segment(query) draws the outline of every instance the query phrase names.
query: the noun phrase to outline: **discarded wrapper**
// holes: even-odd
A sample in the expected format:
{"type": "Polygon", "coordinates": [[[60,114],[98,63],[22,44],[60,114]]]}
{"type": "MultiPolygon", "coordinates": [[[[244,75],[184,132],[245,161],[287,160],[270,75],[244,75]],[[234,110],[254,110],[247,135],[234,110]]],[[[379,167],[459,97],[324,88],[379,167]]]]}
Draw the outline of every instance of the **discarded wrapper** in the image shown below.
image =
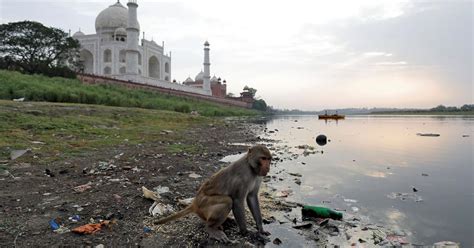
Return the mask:
{"type": "Polygon", "coordinates": [[[72,228],[72,232],[82,234],[93,234],[101,230],[103,226],[108,226],[114,223],[110,221],[105,220],[107,221],[102,221],[99,223],[92,224],[88,224],[74,228],[73,230],[72,228]]]}
{"type": "Polygon", "coordinates": [[[81,193],[87,190],[92,188],[92,186],[90,182],[89,183],[82,185],[81,185],[74,187],[74,191],[79,192],[77,193],[81,193]]]}
{"type": "Polygon", "coordinates": [[[160,201],[159,200],[161,197],[156,193],[150,190],[143,186],[142,185],[143,197],[149,199],[156,201],[160,201]]]}
{"type": "Polygon", "coordinates": [[[172,206],[170,205],[166,205],[159,203],[155,201],[149,209],[149,212],[151,216],[160,216],[174,212],[174,210],[172,206]]]}

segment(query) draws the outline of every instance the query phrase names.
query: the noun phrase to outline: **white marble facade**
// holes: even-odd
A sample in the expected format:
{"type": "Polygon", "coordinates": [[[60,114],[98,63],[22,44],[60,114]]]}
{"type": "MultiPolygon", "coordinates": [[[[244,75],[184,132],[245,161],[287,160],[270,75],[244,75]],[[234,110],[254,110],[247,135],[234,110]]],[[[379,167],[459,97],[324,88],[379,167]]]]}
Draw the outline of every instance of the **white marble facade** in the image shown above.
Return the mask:
{"type": "Polygon", "coordinates": [[[72,35],[79,41],[81,45],[80,58],[83,64],[84,73],[110,77],[126,80],[132,80],[137,82],[202,94],[209,95],[210,90],[199,89],[171,82],[171,54],[165,54],[163,45],[159,45],[153,40],[150,41],[143,38],[139,41],[140,27],[138,22],[137,13],[138,3],[134,0],[129,0],[126,7],[118,1],[100,12],[95,21],[96,34],[85,34],[79,31],[72,35]]]}

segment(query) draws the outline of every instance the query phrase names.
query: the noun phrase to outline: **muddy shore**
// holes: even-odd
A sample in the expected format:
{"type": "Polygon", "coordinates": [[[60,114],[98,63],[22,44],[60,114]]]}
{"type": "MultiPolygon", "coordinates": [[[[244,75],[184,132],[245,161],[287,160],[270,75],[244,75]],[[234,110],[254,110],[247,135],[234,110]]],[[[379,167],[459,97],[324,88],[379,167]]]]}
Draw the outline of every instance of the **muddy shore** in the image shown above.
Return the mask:
{"type": "MultiPolygon", "coordinates": [[[[110,149],[101,149],[48,165],[38,165],[31,163],[23,163],[22,160],[35,156],[34,152],[28,152],[19,159],[8,162],[8,172],[4,171],[0,177],[1,198],[0,207],[0,243],[2,247],[51,247],[60,246],[83,247],[126,247],[205,246],[217,244],[208,241],[201,222],[194,216],[190,216],[166,226],[157,228],[151,224],[152,220],[148,210],[153,202],[142,197],[142,186],[152,189],[159,186],[170,188],[169,193],[161,194],[163,203],[170,204],[179,209],[178,201],[193,196],[203,180],[227,164],[219,161],[224,156],[245,151],[246,147],[235,143],[255,143],[258,139],[253,131],[255,125],[232,122],[228,122],[224,125],[198,125],[186,131],[180,140],[172,141],[181,145],[190,145],[199,144],[208,151],[202,154],[181,152],[171,153],[168,148],[170,141],[162,141],[133,145],[122,144],[110,149]],[[66,231],[84,224],[99,222],[101,220],[112,220],[113,224],[92,235],[81,235],[66,231]],[[49,223],[53,219],[66,228],[64,233],[53,232],[49,223]],[[81,192],[76,186],[89,185],[81,192]]],[[[226,232],[232,239],[238,240],[243,244],[259,244],[252,237],[244,238],[237,234],[237,226],[231,222],[225,222],[226,232]]]]}
{"type": "MultiPolygon", "coordinates": [[[[282,180],[298,182],[299,175],[289,173],[278,163],[287,160],[295,160],[300,156],[306,156],[319,152],[308,146],[297,147],[296,153],[264,133],[265,125],[227,119],[228,121],[196,125],[178,135],[179,139],[169,140],[174,133],[162,132],[156,141],[132,145],[125,142],[112,148],[99,149],[46,165],[23,162],[34,161],[35,151],[30,151],[17,160],[2,162],[8,164],[8,171],[0,172],[0,247],[55,247],[59,246],[80,247],[205,247],[228,246],[209,239],[204,230],[204,225],[194,214],[161,226],[153,224],[157,217],[150,216],[149,208],[154,202],[143,197],[142,186],[159,191],[165,189],[159,204],[168,205],[175,211],[184,207],[179,201],[193,197],[203,181],[228,163],[220,161],[225,157],[245,152],[248,145],[259,143],[267,145],[275,156],[272,166],[271,176],[265,178],[260,197],[265,229],[272,233],[266,243],[251,235],[244,237],[239,234],[237,224],[231,218],[224,223],[224,230],[231,240],[236,240],[234,247],[294,247],[328,247],[362,246],[366,247],[381,246],[417,246],[406,240],[404,231],[394,230],[368,222],[361,216],[344,213],[344,220],[304,220],[301,215],[301,204],[289,201],[286,192],[277,189],[282,180]],[[90,223],[98,223],[102,220],[108,220],[112,222],[93,235],[83,235],[70,232],[73,228],[90,223]],[[205,152],[170,151],[169,146],[191,147],[197,145],[207,148],[205,152]],[[53,231],[50,224],[53,219],[64,228],[59,231],[53,231]]],[[[247,213],[247,221],[251,231],[255,231],[251,215],[247,213]]]]}

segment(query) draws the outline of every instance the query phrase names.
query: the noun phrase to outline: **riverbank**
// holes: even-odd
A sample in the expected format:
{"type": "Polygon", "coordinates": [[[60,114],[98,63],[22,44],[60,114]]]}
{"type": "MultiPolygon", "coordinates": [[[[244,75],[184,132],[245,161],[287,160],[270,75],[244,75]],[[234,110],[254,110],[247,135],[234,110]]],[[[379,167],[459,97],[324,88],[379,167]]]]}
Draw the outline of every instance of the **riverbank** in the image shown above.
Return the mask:
{"type": "MultiPolygon", "coordinates": [[[[171,206],[175,211],[184,207],[178,202],[194,196],[196,191],[203,181],[228,162],[219,162],[228,155],[235,159],[245,152],[247,146],[258,143],[267,145],[274,155],[270,177],[265,178],[260,196],[265,228],[272,233],[266,246],[297,247],[365,245],[364,247],[394,245],[412,246],[406,230],[388,228],[355,211],[356,205],[338,196],[330,200],[343,202],[346,209],[337,209],[344,213],[344,221],[302,220],[300,206],[310,203],[305,199],[292,198],[299,190],[309,190],[305,182],[309,177],[294,172],[292,166],[304,166],[305,157],[323,155],[321,149],[308,145],[289,146],[273,137],[279,130],[266,130],[267,125],[262,121],[254,123],[237,120],[227,120],[163,111],[108,107],[92,105],[2,102],[0,110],[2,123],[0,132],[0,242],[8,246],[24,247],[28,246],[47,247],[59,244],[64,246],[115,247],[139,246],[144,247],[196,246],[207,247],[221,244],[208,240],[203,223],[194,214],[161,226],[153,225],[156,218],[150,216],[149,210],[153,202],[142,197],[142,186],[161,192],[161,203],[171,206]],[[81,235],[69,232],[73,228],[89,223],[98,223],[102,220],[109,220],[113,223],[92,235],[81,235]],[[50,224],[51,219],[63,226],[59,231],[53,231],[50,224]]],[[[240,246],[250,247],[264,245],[253,236],[241,237],[234,221],[229,221],[224,224],[225,233],[240,246]]],[[[319,203],[328,206],[327,198],[320,198],[319,203]]],[[[253,227],[251,215],[247,213],[249,227],[253,227]]]]}
{"type": "MultiPolygon", "coordinates": [[[[223,156],[245,151],[246,147],[232,144],[237,143],[256,143],[256,138],[251,127],[218,119],[164,111],[85,105],[24,102],[20,103],[2,102],[0,110],[2,124],[0,128],[0,244],[12,247],[48,247],[56,245],[66,246],[115,247],[138,246],[152,247],[181,244],[195,245],[205,241],[205,237],[180,229],[166,237],[158,231],[152,231],[146,224],[149,214],[148,210],[153,202],[142,197],[142,186],[152,189],[159,186],[170,188],[169,194],[162,194],[163,199],[176,205],[178,200],[192,197],[203,180],[218,170],[224,163],[218,162],[223,156]],[[81,235],[69,232],[73,228],[90,223],[98,223],[102,220],[109,220],[114,223],[92,235],[81,235]],[[62,226],[58,231],[53,231],[51,220],[62,226]]],[[[201,232],[202,227],[196,220],[179,222],[201,232]]]]}

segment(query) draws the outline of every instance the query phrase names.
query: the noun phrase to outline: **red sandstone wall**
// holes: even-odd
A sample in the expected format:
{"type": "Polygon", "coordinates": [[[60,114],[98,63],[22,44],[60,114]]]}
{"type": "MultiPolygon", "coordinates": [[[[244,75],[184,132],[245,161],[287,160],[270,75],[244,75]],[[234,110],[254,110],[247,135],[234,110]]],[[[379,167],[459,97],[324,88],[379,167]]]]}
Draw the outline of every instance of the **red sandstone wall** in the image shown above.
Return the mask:
{"type": "MultiPolygon", "coordinates": [[[[241,107],[246,108],[251,108],[253,104],[246,102],[232,99],[224,98],[225,94],[221,97],[215,97],[213,91],[213,96],[210,96],[187,92],[180,91],[171,89],[139,83],[128,81],[110,78],[101,76],[86,74],[78,74],[78,79],[82,82],[86,84],[111,84],[124,86],[129,88],[133,88],[151,90],[167,94],[184,97],[188,97],[196,99],[204,100],[220,104],[231,106],[241,107]]],[[[219,86],[219,96],[223,94],[219,86]]]]}

